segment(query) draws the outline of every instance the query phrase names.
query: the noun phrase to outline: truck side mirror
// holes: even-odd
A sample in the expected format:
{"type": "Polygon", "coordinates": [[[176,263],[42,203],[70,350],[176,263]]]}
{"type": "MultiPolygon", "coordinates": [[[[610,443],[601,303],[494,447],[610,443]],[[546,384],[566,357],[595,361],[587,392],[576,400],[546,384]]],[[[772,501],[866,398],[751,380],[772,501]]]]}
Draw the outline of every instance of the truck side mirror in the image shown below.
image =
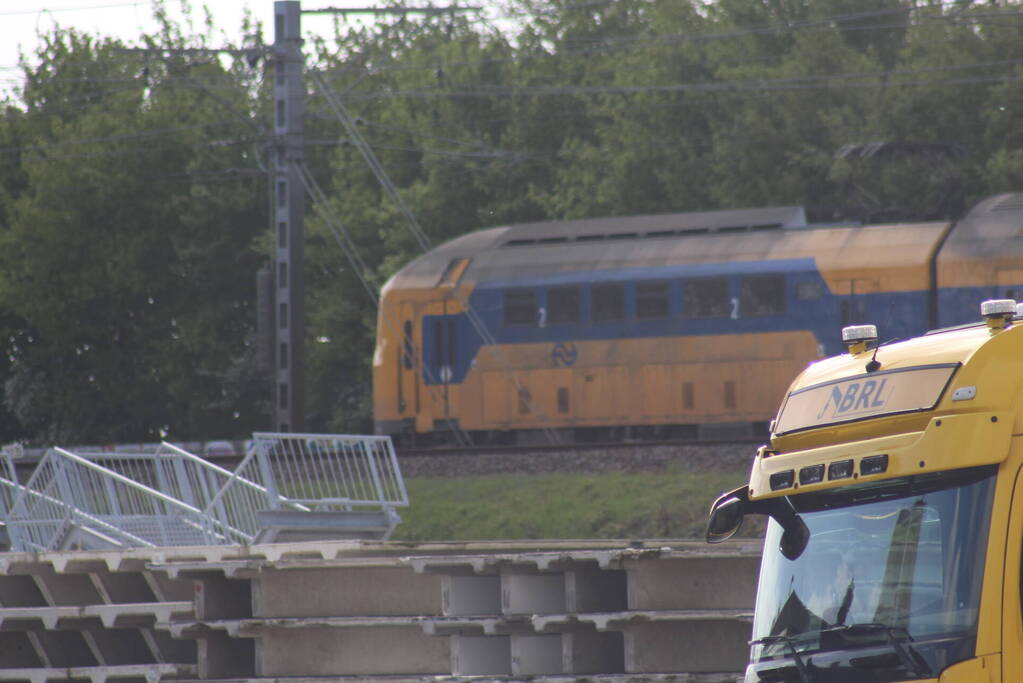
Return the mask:
{"type": "Polygon", "coordinates": [[[707,543],[719,543],[729,539],[741,528],[745,513],[745,504],[748,500],[748,486],[744,486],[731,492],[722,495],[712,504],[707,526],[706,539],[707,543]]]}
{"type": "Polygon", "coordinates": [[[739,531],[746,514],[766,514],[776,520],[782,527],[783,533],[780,543],[780,551],[788,560],[794,560],[800,557],[808,544],[810,536],[809,529],[785,497],[779,497],[750,502],[748,496],[748,486],[744,486],[721,496],[712,504],[707,527],[706,538],[707,543],[719,543],[729,539],[739,531]]]}

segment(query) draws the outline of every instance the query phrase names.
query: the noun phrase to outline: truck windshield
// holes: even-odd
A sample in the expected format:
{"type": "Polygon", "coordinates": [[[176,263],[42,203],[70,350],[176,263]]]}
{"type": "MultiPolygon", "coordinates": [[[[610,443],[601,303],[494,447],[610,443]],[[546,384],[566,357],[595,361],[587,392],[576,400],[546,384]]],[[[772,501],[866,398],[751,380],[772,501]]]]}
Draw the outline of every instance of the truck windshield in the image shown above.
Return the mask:
{"type": "Polygon", "coordinates": [[[778,549],[782,530],[773,520],[769,524],[757,596],[751,662],[746,675],[747,683],[770,680],[815,683],[852,680],[879,683],[937,677],[945,667],[974,655],[982,573],[994,487],[994,466],[940,473],[934,473],[791,496],[790,500],[811,532],[809,543],[799,559],[787,560],[778,549]]]}

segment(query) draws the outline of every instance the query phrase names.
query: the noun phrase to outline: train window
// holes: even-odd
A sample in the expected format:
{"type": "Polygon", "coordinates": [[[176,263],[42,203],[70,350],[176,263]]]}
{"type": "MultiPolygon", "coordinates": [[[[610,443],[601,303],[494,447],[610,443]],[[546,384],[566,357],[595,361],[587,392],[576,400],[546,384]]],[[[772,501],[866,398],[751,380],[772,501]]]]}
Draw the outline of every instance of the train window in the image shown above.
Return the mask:
{"type": "Polygon", "coordinates": [[[711,318],[728,317],[731,308],[728,293],[728,280],[724,278],[697,278],[686,280],[683,284],[683,297],[684,315],[688,318],[711,318]]]}
{"type": "Polygon", "coordinates": [[[641,282],[636,285],[636,314],[639,319],[657,319],[669,317],[669,290],[667,282],[641,282]]]}
{"type": "Polygon", "coordinates": [[[683,382],[682,389],[682,401],[684,410],[693,410],[695,406],[694,386],[693,382],[683,382]]]}
{"type": "Polygon", "coordinates": [[[412,323],[406,319],[404,326],[402,324],[402,333],[404,337],[404,343],[402,344],[401,363],[407,371],[412,369],[412,357],[414,353],[412,346],[412,323]]]}
{"type": "Polygon", "coordinates": [[[559,387],[557,393],[558,412],[561,414],[566,414],[570,412],[569,389],[565,387],[559,387]]]}
{"type": "Polygon", "coordinates": [[[504,292],[504,312],[503,317],[505,326],[520,326],[535,325],[537,318],[537,308],[535,292],[531,289],[509,289],[504,292]]]}
{"type": "Polygon", "coordinates": [[[531,399],[530,392],[525,388],[520,388],[518,391],[518,410],[520,415],[526,415],[530,413],[531,399]]]}
{"type": "Polygon", "coordinates": [[[786,311],[785,277],[781,275],[757,275],[742,278],[741,291],[741,310],[743,315],[751,316],[780,314],[786,311]]]}
{"type": "Polygon", "coordinates": [[[842,325],[857,324],[864,322],[866,319],[864,302],[861,300],[856,300],[842,299],[840,306],[842,325]]]}
{"type": "Polygon", "coordinates": [[[554,324],[578,323],[580,317],[580,292],[578,287],[559,287],[548,290],[547,297],[547,323],[554,324]]]}
{"type": "Polygon", "coordinates": [[[449,364],[445,354],[447,350],[447,343],[445,337],[445,328],[444,321],[439,319],[434,321],[434,332],[433,365],[437,369],[449,364]]]}
{"type": "Polygon", "coordinates": [[[806,281],[797,283],[796,288],[796,298],[801,301],[822,299],[823,295],[823,288],[820,282],[815,281],[806,281]]]}
{"type": "Polygon", "coordinates": [[[625,297],[623,284],[602,284],[592,286],[592,318],[594,322],[605,322],[623,320],[625,316],[625,297]]]}
{"type": "Polygon", "coordinates": [[[450,261],[441,276],[437,286],[442,286],[451,287],[455,285],[464,273],[470,261],[470,258],[455,258],[450,261]]]}

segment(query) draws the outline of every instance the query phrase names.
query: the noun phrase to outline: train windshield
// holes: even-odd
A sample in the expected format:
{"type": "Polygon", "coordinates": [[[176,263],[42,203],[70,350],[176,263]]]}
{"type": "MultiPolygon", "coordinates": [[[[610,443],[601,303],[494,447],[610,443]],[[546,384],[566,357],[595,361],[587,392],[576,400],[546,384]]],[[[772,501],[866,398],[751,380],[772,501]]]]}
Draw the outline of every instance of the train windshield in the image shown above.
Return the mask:
{"type": "Polygon", "coordinates": [[[824,683],[853,680],[874,683],[936,678],[945,667],[974,655],[981,585],[994,487],[995,467],[984,467],[952,472],[928,474],[792,496],[790,500],[812,533],[804,553],[795,560],[786,559],[778,549],[782,531],[775,521],[769,523],[757,597],[752,652],[745,682],[785,680],[803,683],[824,683]]]}

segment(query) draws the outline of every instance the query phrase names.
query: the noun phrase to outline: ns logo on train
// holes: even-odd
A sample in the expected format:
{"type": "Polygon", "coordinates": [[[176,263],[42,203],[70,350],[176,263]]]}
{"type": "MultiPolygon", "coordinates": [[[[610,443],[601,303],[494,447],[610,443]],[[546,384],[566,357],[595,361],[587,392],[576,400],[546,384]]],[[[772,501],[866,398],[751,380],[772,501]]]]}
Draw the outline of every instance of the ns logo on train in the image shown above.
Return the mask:
{"type": "Polygon", "coordinates": [[[568,367],[573,366],[578,358],[578,351],[576,345],[571,342],[560,342],[554,345],[551,355],[552,362],[555,366],[568,367]]]}

